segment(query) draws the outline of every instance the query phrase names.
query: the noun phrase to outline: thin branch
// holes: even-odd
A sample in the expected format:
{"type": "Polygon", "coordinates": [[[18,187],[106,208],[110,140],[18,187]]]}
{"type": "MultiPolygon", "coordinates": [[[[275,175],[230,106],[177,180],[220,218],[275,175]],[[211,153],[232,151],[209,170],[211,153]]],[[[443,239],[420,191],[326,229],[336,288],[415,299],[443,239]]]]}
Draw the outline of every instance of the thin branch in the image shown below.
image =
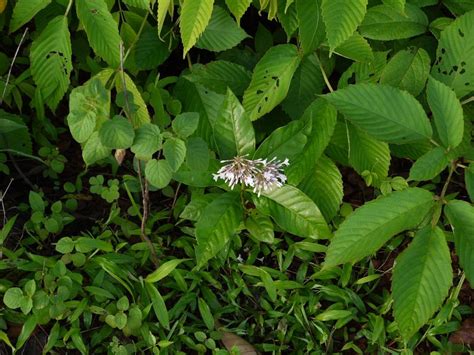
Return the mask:
{"type": "Polygon", "coordinates": [[[324,79],[326,85],[331,93],[335,91],[330,83],[323,66],[317,54],[315,52],[315,56],[317,60],[324,79]]]}
{"type": "Polygon", "coordinates": [[[474,96],[471,96],[471,97],[461,102],[461,105],[465,105],[469,103],[474,101],[474,96]]]}
{"type": "Polygon", "coordinates": [[[69,0],[69,2],[65,12],[64,16],[67,17],[71,9],[73,2],[73,0],[69,0]]]}

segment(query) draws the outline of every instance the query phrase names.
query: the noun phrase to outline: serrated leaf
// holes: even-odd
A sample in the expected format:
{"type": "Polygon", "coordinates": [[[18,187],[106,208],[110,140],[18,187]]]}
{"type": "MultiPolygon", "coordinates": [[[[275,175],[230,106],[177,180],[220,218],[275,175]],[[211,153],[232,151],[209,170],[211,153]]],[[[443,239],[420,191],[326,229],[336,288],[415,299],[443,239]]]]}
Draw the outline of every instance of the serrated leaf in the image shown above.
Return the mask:
{"type": "Polygon", "coordinates": [[[85,144],[82,150],[82,156],[84,161],[88,166],[93,164],[98,161],[106,158],[110,155],[111,149],[106,147],[101,143],[101,139],[99,137],[99,133],[94,131],[85,144]]]}
{"type": "Polygon", "coordinates": [[[314,167],[298,186],[301,191],[303,192],[314,201],[321,211],[326,221],[330,222],[337,213],[342,202],[343,194],[343,185],[342,176],[339,170],[332,160],[323,155],[317,161],[314,167]]]}
{"type": "Polygon", "coordinates": [[[465,201],[454,200],[449,202],[445,208],[445,212],[448,218],[450,223],[453,227],[455,245],[456,253],[459,258],[459,262],[462,267],[472,288],[474,285],[474,207],[465,201]]]}
{"type": "Polygon", "coordinates": [[[147,24],[142,31],[135,45],[132,49],[130,57],[132,57],[137,70],[150,70],[154,69],[163,63],[169,56],[174,46],[171,44],[168,36],[163,40],[161,40],[157,33],[155,28],[147,24]]]}
{"type": "MultiPolygon", "coordinates": [[[[116,86],[117,93],[123,93],[125,90],[132,93],[133,98],[133,102],[129,103],[137,106],[137,110],[129,113],[132,125],[134,129],[138,128],[143,124],[152,122],[146,105],[140,92],[136,86],[134,82],[127,73],[122,73],[116,76],[115,86],[116,86]]],[[[127,98],[130,100],[130,97],[127,98]]]]}
{"type": "Polygon", "coordinates": [[[330,244],[326,255],[325,264],[326,268],[348,262],[356,262],[374,253],[392,237],[402,232],[416,227],[421,222],[433,205],[433,196],[429,191],[418,188],[409,188],[402,191],[396,192],[369,202],[354,211],[340,226],[330,244]]]}
{"type": "Polygon", "coordinates": [[[198,137],[193,137],[188,139],[186,143],[186,165],[192,170],[201,172],[206,171],[209,167],[209,163],[210,157],[208,145],[206,143],[202,138],[198,137]]]}
{"type": "Polygon", "coordinates": [[[162,144],[162,138],[160,130],[158,126],[150,123],[146,123],[137,129],[135,133],[135,137],[133,143],[131,147],[131,151],[135,154],[138,159],[147,160],[151,159],[152,155],[156,153],[161,148],[162,144]]]}
{"type": "Polygon", "coordinates": [[[234,16],[236,19],[238,24],[240,25],[240,20],[250,6],[252,2],[252,0],[225,0],[225,2],[227,6],[230,11],[234,16]]]}
{"type": "Polygon", "coordinates": [[[183,59],[186,54],[195,44],[206,28],[211,18],[213,8],[214,0],[184,0],[181,8],[180,23],[180,29],[181,37],[184,49],[183,52],[183,59]]]}
{"type": "Polygon", "coordinates": [[[254,202],[258,210],[264,214],[271,216],[274,221],[283,229],[293,234],[301,237],[320,238],[326,238],[331,234],[322,213],[313,201],[299,189],[290,185],[285,185],[270,192],[263,192],[261,197],[254,197],[254,202]]]}
{"type": "Polygon", "coordinates": [[[245,221],[245,227],[249,232],[252,238],[260,242],[263,242],[271,244],[274,242],[274,231],[273,224],[271,220],[268,216],[262,214],[256,210],[251,210],[248,215],[245,221]]]}
{"type": "Polygon", "coordinates": [[[166,17],[166,15],[169,11],[171,13],[171,17],[174,10],[174,1],[172,0],[158,0],[157,16],[158,28],[158,36],[160,36],[166,17]]]}
{"type": "Polygon", "coordinates": [[[436,79],[451,87],[456,93],[458,97],[462,97],[468,94],[474,90],[474,62],[473,58],[474,50],[474,14],[474,10],[459,17],[442,32],[438,45],[436,57],[437,58],[432,70],[431,75],[436,79]]]}
{"type": "Polygon", "coordinates": [[[436,147],[422,156],[417,160],[410,169],[409,180],[420,181],[424,181],[432,179],[438,175],[446,168],[449,163],[449,159],[443,147],[436,147]]]}
{"type": "Polygon", "coordinates": [[[406,4],[405,11],[401,12],[395,11],[393,7],[386,5],[380,5],[372,7],[368,10],[363,22],[360,26],[359,31],[364,37],[375,40],[391,40],[409,38],[425,33],[428,27],[428,19],[426,15],[422,10],[415,6],[410,4],[406,4]]]}
{"type": "Polygon", "coordinates": [[[202,35],[196,43],[196,47],[199,48],[217,52],[226,50],[234,47],[240,43],[244,39],[248,37],[245,31],[239,27],[239,26],[224,9],[216,5],[214,7],[210,21],[202,35]]]}
{"type": "Polygon", "coordinates": [[[86,32],[89,43],[96,55],[102,58],[112,67],[118,67],[120,63],[120,51],[119,49],[121,40],[118,29],[118,24],[113,18],[107,7],[106,1],[101,0],[90,0],[86,1],[76,1],[76,12],[78,17],[86,32]]]}
{"type": "Polygon", "coordinates": [[[471,202],[474,202],[474,163],[470,163],[465,172],[465,181],[466,189],[470,198],[471,202]]]}
{"type": "Polygon", "coordinates": [[[338,46],[333,52],[339,55],[351,59],[355,61],[364,62],[370,62],[374,60],[374,55],[371,47],[367,40],[363,37],[356,31],[354,34],[338,46]]]}
{"type": "Polygon", "coordinates": [[[63,16],[58,16],[51,20],[38,37],[34,40],[30,50],[31,70],[32,76],[40,91],[42,100],[54,111],[69,87],[70,80],[70,76],[72,69],[72,53],[70,35],[68,25],[67,18],[63,16]]]}
{"type": "Polygon", "coordinates": [[[464,131],[464,124],[463,109],[460,102],[457,98],[455,92],[445,84],[431,77],[426,88],[428,102],[432,111],[438,135],[443,145],[447,148],[455,148],[461,143],[464,131]]]}
{"type": "Polygon", "coordinates": [[[121,116],[115,116],[111,119],[106,121],[102,126],[99,131],[99,137],[103,145],[106,147],[114,149],[126,149],[130,147],[133,143],[135,133],[131,124],[128,120],[121,116]]]}
{"type": "Polygon", "coordinates": [[[284,2],[286,0],[278,0],[278,8],[277,12],[279,21],[285,32],[287,36],[287,40],[289,41],[297,29],[298,27],[298,20],[296,8],[295,4],[290,4],[285,9],[284,2]]]}
{"type": "Polygon", "coordinates": [[[452,281],[452,270],[450,253],[444,233],[440,228],[429,226],[418,232],[411,243],[403,253],[398,256],[394,269],[392,285],[394,304],[394,316],[401,334],[406,341],[432,317],[448,294],[452,281]]]}
{"type": "Polygon", "coordinates": [[[172,171],[175,172],[178,170],[183,163],[186,156],[186,145],[184,141],[178,138],[171,137],[167,139],[163,145],[163,153],[170,166],[172,171]]]}
{"type": "Polygon", "coordinates": [[[413,48],[406,50],[402,50],[398,52],[392,57],[383,70],[380,80],[380,84],[387,84],[407,91],[414,96],[418,96],[424,88],[429,74],[431,62],[429,55],[423,48],[413,48]]]}
{"type": "Polygon", "coordinates": [[[124,3],[130,6],[145,10],[146,10],[149,8],[150,4],[150,0],[122,0],[124,3]]]}
{"type": "Polygon", "coordinates": [[[242,207],[240,203],[240,197],[238,193],[228,192],[223,194],[210,203],[202,212],[200,219],[196,224],[196,238],[197,240],[196,255],[198,267],[204,266],[208,260],[216,256],[226,245],[240,224],[243,214],[242,207]]]}
{"type": "Polygon", "coordinates": [[[148,161],[145,167],[145,176],[150,183],[157,188],[163,188],[167,186],[171,180],[173,172],[168,161],[164,160],[159,160],[153,159],[148,161]]]}
{"type": "Polygon", "coordinates": [[[365,83],[377,83],[387,62],[387,57],[388,51],[383,52],[374,52],[374,60],[370,62],[356,62],[351,65],[341,76],[338,83],[338,89],[344,88],[355,82],[356,84],[365,83]]]}
{"type": "Polygon", "coordinates": [[[173,130],[178,136],[182,138],[186,138],[192,135],[196,130],[198,126],[199,122],[199,113],[195,112],[184,112],[175,117],[172,122],[172,126],[173,130]]]}
{"type": "Polygon", "coordinates": [[[301,61],[296,48],[293,44],[276,45],[269,49],[257,64],[252,75],[252,79],[249,86],[244,94],[243,105],[251,120],[256,120],[269,112],[281,102],[287,95],[293,75],[301,61]]]}
{"type": "Polygon", "coordinates": [[[321,4],[322,0],[309,1],[305,0],[296,0],[296,7],[299,26],[299,37],[304,54],[308,54],[316,50],[325,39],[325,27],[321,11],[321,4]]]}
{"type": "Polygon", "coordinates": [[[432,136],[432,131],[429,121],[423,108],[419,102],[412,96],[406,92],[400,90],[389,86],[370,84],[356,84],[343,89],[338,90],[325,96],[334,106],[357,126],[366,131],[374,137],[378,139],[390,143],[401,144],[429,138],[432,136]]]}
{"type": "Polygon", "coordinates": [[[250,120],[236,96],[235,96],[229,88],[214,126],[214,135],[221,159],[229,159],[238,156],[243,156],[247,154],[253,154],[255,150],[255,136],[254,129],[250,120]]]}
{"type": "Polygon", "coordinates": [[[405,9],[406,1],[407,0],[383,0],[383,2],[384,4],[392,7],[399,12],[403,13],[405,9]]]}
{"type": "Polygon", "coordinates": [[[322,0],[322,15],[325,25],[327,38],[331,52],[353,35],[353,34],[364,18],[366,11],[368,0],[355,0],[348,2],[344,0],[322,0]]]}
{"type": "Polygon", "coordinates": [[[96,115],[94,111],[86,111],[79,114],[70,113],[67,118],[67,122],[73,137],[78,143],[85,143],[94,131],[96,127],[96,115]]]}
{"type": "Polygon", "coordinates": [[[14,32],[34,18],[35,15],[51,3],[51,0],[18,0],[15,5],[13,11],[9,29],[10,33],[14,32]]]}

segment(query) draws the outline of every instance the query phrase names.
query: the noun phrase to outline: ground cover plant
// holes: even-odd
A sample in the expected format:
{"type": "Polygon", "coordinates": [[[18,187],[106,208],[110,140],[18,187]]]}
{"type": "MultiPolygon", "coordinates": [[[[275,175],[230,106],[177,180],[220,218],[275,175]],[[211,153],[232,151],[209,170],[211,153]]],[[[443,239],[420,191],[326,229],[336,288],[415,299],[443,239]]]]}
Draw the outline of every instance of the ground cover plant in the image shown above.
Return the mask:
{"type": "Polygon", "coordinates": [[[269,353],[279,354],[382,353],[469,353],[474,345],[473,285],[474,277],[474,153],[472,138],[474,109],[474,0],[0,0],[0,301],[0,352],[108,354],[269,353]]]}

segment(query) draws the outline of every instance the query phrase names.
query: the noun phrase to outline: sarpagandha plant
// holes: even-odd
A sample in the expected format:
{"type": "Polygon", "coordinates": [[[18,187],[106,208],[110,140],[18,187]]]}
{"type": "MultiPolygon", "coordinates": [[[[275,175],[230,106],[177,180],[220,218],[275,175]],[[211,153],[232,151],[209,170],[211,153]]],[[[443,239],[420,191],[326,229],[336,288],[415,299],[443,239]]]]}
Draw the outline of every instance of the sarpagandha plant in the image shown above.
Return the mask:
{"type": "Polygon", "coordinates": [[[43,353],[67,352],[128,354],[151,351],[155,354],[266,352],[281,353],[447,353],[472,349],[474,342],[467,334],[473,316],[472,289],[474,282],[474,148],[472,141],[474,114],[474,1],[441,0],[0,0],[0,175],[15,179],[0,186],[3,220],[0,238],[2,249],[0,288],[4,300],[0,313],[0,340],[15,352],[36,338],[43,353]],[[12,203],[6,192],[15,190],[12,203]]]}

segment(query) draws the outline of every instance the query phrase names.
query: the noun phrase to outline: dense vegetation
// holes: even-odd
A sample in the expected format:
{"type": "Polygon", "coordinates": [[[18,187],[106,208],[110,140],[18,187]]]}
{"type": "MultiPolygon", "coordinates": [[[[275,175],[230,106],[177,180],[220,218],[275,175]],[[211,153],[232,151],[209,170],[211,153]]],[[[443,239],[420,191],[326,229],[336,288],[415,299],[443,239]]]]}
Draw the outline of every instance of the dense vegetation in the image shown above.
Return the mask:
{"type": "Polygon", "coordinates": [[[262,353],[463,353],[474,347],[473,291],[474,279],[474,151],[472,138],[474,111],[474,0],[0,0],[0,247],[0,352],[109,354],[262,353]]]}

